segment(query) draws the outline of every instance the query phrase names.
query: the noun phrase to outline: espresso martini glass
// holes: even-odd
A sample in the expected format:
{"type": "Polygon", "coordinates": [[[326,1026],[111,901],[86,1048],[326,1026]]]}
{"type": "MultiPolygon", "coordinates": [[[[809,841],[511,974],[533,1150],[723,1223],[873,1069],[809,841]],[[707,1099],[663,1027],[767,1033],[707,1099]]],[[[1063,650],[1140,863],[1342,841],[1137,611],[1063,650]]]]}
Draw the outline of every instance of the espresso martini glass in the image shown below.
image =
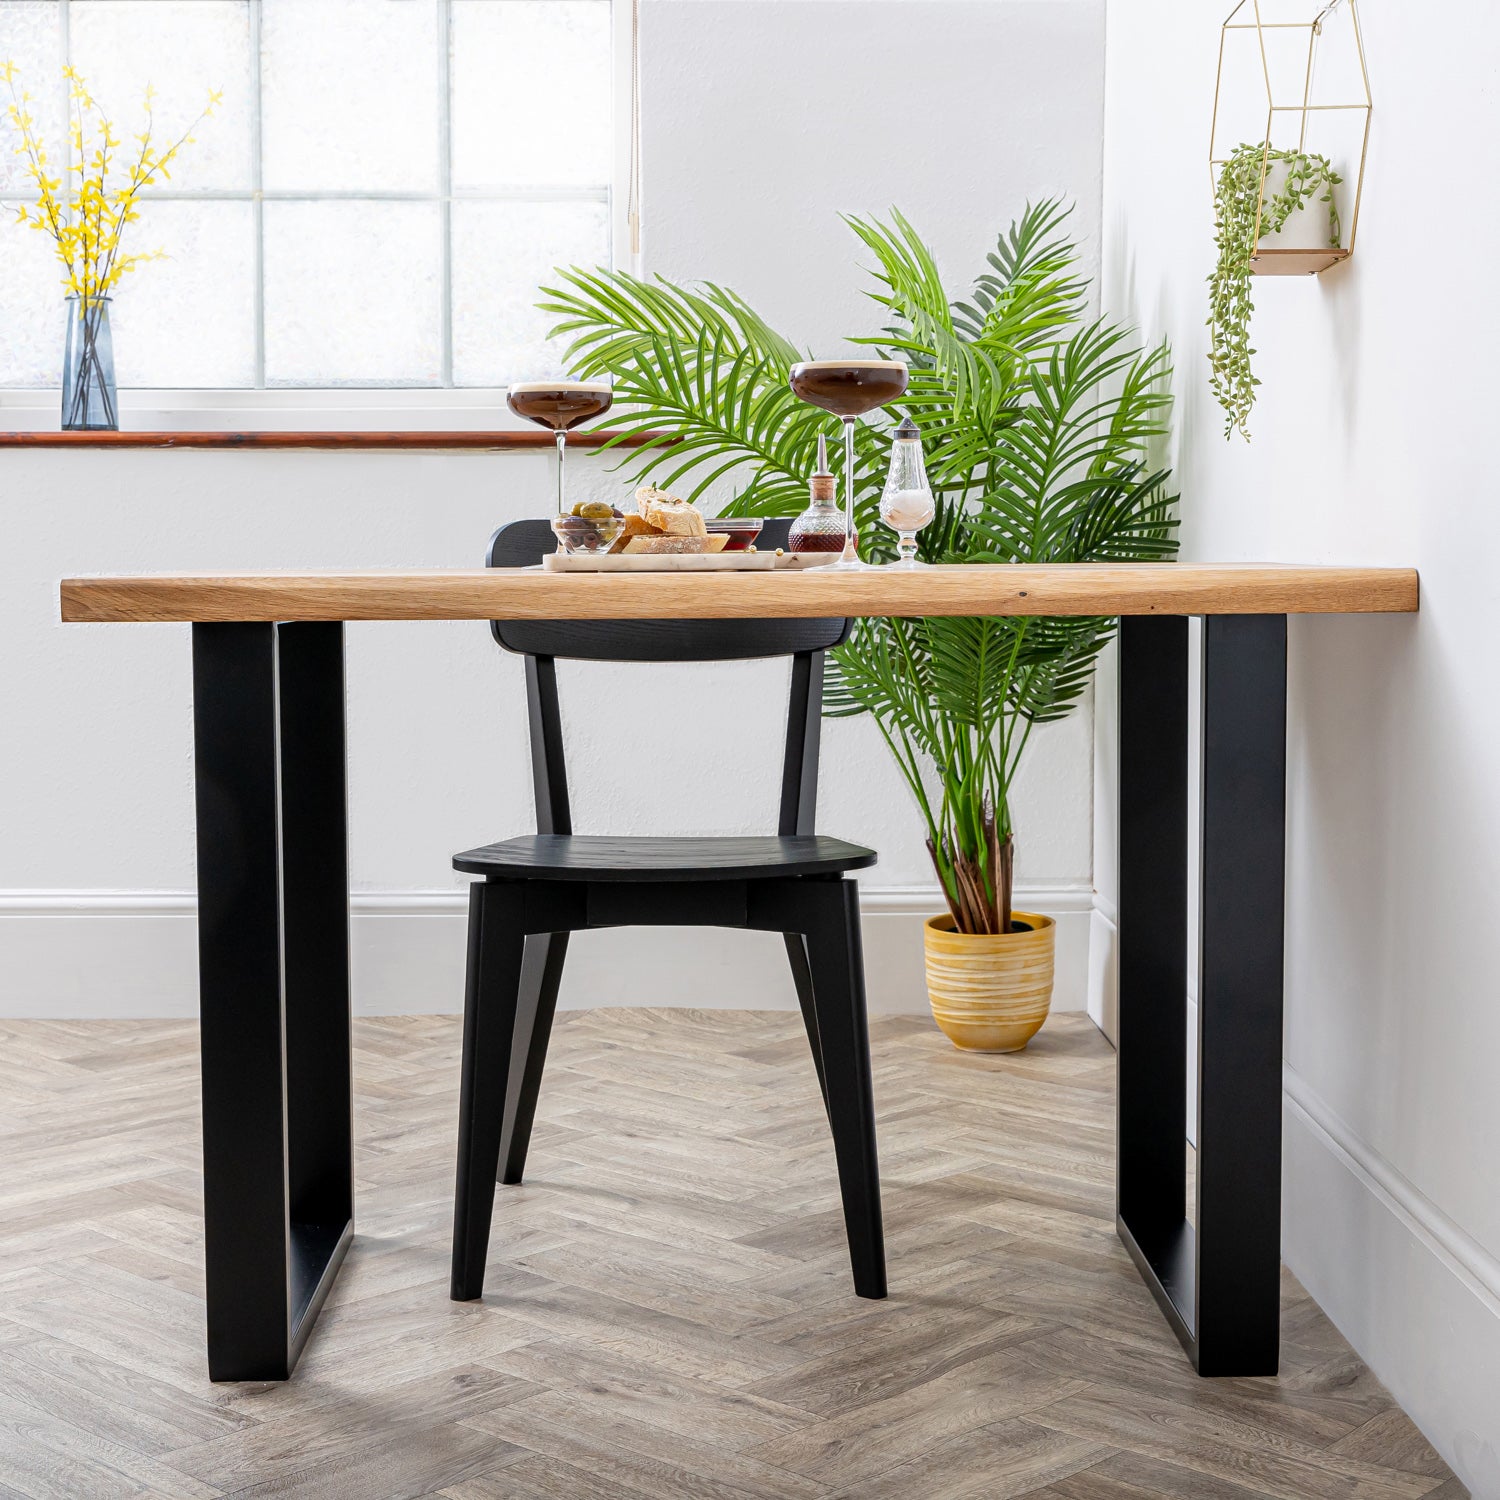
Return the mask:
{"type": "Polygon", "coordinates": [[[556,516],[559,520],[567,515],[564,474],[567,431],[581,423],[605,413],[611,408],[613,400],[612,385],[606,380],[585,381],[558,378],[513,384],[507,393],[507,405],[515,415],[554,431],[557,457],[557,495],[556,516]]]}
{"type": "Polygon", "coordinates": [[[855,464],[854,431],[857,418],[899,398],[908,388],[908,368],[900,361],[848,359],[797,363],[790,371],[790,387],[800,399],[838,416],[843,424],[845,445],[845,539],[841,558],[830,567],[839,570],[863,569],[868,566],[858,558],[854,530],[854,480],[855,464]]]}

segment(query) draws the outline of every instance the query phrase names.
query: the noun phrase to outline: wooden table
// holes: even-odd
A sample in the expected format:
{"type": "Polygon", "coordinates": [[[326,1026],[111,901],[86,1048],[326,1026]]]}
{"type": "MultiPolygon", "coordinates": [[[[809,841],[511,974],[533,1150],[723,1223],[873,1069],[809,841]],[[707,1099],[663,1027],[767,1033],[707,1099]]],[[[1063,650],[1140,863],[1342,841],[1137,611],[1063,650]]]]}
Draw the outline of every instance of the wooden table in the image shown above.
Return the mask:
{"type": "Polygon", "coordinates": [[[1118,1232],[1201,1374],[1270,1375],[1278,1369],[1287,614],[1410,612],[1418,607],[1417,574],[1407,568],[1145,565],[942,566],[923,570],[610,577],[502,570],[78,578],[61,583],[63,620],[192,622],[209,1370],[213,1380],[284,1379],[294,1366],[350,1242],[353,1226],[348,902],[342,621],[356,620],[723,618],[912,615],[1120,615],[1118,1232]],[[1203,616],[1200,754],[1199,1122],[1194,1223],[1185,1214],[1188,759],[1188,616],[1203,616]]]}

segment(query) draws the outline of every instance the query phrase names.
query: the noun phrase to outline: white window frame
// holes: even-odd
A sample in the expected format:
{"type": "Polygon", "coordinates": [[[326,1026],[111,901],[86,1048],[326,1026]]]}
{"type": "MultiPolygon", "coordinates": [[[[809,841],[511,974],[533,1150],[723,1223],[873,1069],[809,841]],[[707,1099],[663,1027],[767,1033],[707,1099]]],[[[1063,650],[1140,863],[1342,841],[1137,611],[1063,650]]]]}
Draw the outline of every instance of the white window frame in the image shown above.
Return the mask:
{"type": "MultiPolygon", "coordinates": [[[[207,190],[149,191],[154,200],[252,202],[255,216],[255,387],[174,389],[151,387],[122,388],[118,396],[122,428],[212,430],[223,428],[282,430],[319,426],[373,431],[400,425],[417,429],[522,430],[505,405],[506,387],[460,387],[452,385],[451,204],[465,199],[535,201],[548,195],[524,189],[454,195],[450,183],[450,96],[451,0],[429,0],[435,9],[439,38],[439,185],[436,193],[361,191],[265,191],[261,185],[260,0],[249,0],[252,93],[253,177],[250,191],[207,190]],[[440,203],[443,214],[441,377],[439,384],[411,386],[393,382],[331,387],[316,385],[264,385],[263,247],[262,204],[267,201],[384,200],[440,203]]],[[[634,39],[633,0],[610,0],[613,150],[610,181],[603,191],[608,198],[611,264],[638,273],[641,256],[632,246],[629,218],[633,120],[631,106],[634,39]]],[[[0,428],[44,429],[56,425],[59,396],[57,388],[0,388],[0,428]]],[[[61,62],[68,61],[70,0],[58,0],[61,62]]],[[[569,201],[591,201],[586,191],[561,195],[569,201]]]]}

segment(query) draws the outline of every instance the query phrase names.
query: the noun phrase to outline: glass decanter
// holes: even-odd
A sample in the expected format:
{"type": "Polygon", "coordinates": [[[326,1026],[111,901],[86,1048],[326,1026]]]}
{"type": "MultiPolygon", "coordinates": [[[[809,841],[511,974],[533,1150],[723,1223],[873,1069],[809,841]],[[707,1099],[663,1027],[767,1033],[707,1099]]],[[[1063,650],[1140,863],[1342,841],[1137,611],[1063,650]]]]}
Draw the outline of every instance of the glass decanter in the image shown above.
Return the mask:
{"type": "Polygon", "coordinates": [[[880,500],[879,510],[882,521],[898,534],[898,560],[889,566],[905,569],[926,566],[918,561],[916,533],[932,521],[935,511],[935,502],[926,474],[919,429],[908,415],[902,421],[893,435],[887,479],[880,500]]]}
{"type": "Polygon", "coordinates": [[[835,479],[828,466],[826,436],[819,434],[817,468],[810,478],[810,505],[793,523],[788,533],[788,549],[794,553],[842,553],[846,539],[846,520],[837,503],[835,479]]]}

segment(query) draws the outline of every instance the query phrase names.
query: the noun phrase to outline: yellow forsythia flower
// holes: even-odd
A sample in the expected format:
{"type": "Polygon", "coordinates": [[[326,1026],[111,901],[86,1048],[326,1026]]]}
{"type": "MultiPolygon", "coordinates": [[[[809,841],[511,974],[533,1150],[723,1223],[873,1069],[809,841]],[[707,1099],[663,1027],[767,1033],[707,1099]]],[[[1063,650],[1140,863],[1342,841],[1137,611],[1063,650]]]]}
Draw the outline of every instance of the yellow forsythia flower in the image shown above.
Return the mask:
{"type": "Polygon", "coordinates": [[[61,71],[69,86],[68,159],[63,178],[48,176],[48,155],[27,105],[31,95],[17,91],[18,68],[12,60],[0,60],[0,77],[11,97],[4,111],[20,141],[13,154],[23,158],[25,170],[34,185],[36,202],[18,209],[16,222],[50,234],[66,274],[61,281],[70,294],[88,303],[106,296],[124,275],[146,261],[166,258],[163,250],[124,255],[120,244],[125,225],[138,221],[137,194],[156,179],[170,177],[168,168],[184,145],[192,142],[192,131],[222,101],[222,91],[211,92],[205,108],[181,136],[161,151],[152,142],[154,88],[148,84],[145,91],[146,129],[133,137],[139,147],[130,161],[117,162],[121,140],[88,91],[85,81],[71,65],[61,71]],[[108,180],[113,169],[128,172],[128,185],[112,188],[108,180]],[[74,180],[64,189],[64,177],[74,180]]]}

